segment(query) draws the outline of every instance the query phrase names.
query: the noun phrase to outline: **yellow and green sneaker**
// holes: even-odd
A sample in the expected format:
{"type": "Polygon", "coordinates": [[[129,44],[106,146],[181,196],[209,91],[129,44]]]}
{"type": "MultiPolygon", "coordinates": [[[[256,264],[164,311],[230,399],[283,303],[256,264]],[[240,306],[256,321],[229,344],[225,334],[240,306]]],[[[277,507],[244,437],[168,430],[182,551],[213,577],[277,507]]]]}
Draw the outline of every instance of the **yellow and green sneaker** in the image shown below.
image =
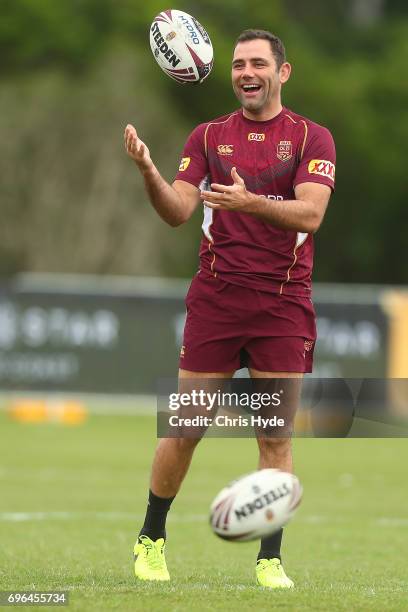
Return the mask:
{"type": "Polygon", "coordinates": [[[279,559],[277,557],[272,559],[259,559],[256,566],[256,574],[257,584],[264,587],[279,589],[279,588],[284,589],[293,588],[294,584],[292,580],[287,577],[279,559]]]}
{"type": "Polygon", "coordinates": [[[170,578],[167,568],[164,554],[165,542],[163,538],[159,538],[157,541],[153,541],[145,535],[140,535],[134,547],[134,562],[135,576],[141,580],[152,581],[168,581],[170,578]]]}

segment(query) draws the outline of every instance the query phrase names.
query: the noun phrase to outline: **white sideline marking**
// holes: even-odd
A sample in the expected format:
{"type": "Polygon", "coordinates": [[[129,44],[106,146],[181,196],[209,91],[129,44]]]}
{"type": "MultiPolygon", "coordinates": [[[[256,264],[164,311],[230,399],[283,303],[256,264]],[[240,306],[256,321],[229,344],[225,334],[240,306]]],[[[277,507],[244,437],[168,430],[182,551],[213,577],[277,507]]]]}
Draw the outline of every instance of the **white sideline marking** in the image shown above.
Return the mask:
{"type": "MultiPolygon", "coordinates": [[[[114,521],[119,520],[142,521],[145,515],[139,515],[134,513],[124,512],[2,512],[0,515],[0,522],[20,522],[35,521],[58,520],[81,520],[85,519],[92,520],[110,520],[114,521]]],[[[198,522],[204,522],[208,521],[208,515],[199,514],[181,515],[173,514],[167,519],[171,522],[187,522],[191,523],[198,522]]]]}
{"type": "MultiPolygon", "coordinates": [[[[107,512],[61,512],[0,512],[0,522],[16,522],[43,521],[54,520],[59,521],[74,520],[129,521],[141,522],[144,518],[144,515],[127,512],[119,512],[115,511],[107,512]]],[[[173,513],[168,516],[169,522],[180,523],[207,523],[209,520],[209,515],[205,514],[177,514],[173,513]]],[[[370,525],[375,525],[381,527],[408,527],[408,517],[378,517],[369,521],[370,525]]],[[[296,518],[296,522],[311,524],[333,523],[346,522],[346,519],[340,521],[338,517],[334,517],[319,515],[307,515],[296,518]]]]}
{"type": "Polygon", "coordinates": [[[403,518],[395,517],[384,517],[376,519],[375,523],[380,526],[388,526],[393,527],[408,526],[408,519],[407,517],[403,518]]]}

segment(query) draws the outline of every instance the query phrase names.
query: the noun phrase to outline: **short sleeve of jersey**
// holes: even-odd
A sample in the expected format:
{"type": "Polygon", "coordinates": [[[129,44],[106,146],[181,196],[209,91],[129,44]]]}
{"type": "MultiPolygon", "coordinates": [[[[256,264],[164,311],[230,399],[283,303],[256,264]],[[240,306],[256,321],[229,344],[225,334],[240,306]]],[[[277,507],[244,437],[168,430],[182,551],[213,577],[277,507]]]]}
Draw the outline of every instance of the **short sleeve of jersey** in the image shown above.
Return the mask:
{"type": "Polygon", "coordinates": [[[335,171],[336,155],[334,142],[331,133],[325,128],[316,124],[306,124],[306,129],[303,153],[296,174],[294,182],[294,186],[306,182],[314,182],[324,184],[334,189],[335,179],[335,171]]]}
{"type": "Polygon", "coordinates": [[[209,171],[205,148],[205,136],[206,124],[201,124],[191,133],[184,147],[178,172],[174,180],[180,180],[188,182],[197,187],[198,187],[203,179],[208,175],[209,171]]]}

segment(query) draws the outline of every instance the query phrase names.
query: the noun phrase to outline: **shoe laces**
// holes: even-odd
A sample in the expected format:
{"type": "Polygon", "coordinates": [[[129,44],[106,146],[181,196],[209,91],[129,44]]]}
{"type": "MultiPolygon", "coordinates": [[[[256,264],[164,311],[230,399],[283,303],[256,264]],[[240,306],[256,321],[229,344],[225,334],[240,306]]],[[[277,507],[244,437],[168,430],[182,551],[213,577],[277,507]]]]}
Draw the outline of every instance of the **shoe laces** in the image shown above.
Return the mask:
{"type": "Polygon", "coordinates": [[[283,572],[283,568],[281,564],[281,562],[278,558],[274,558],[272,559],[260,559],[258,562],[258,566],[259,566],[261,570],[272,569],[276,571],[277,573],[282,574],[283,572]]]}
{"type": "Polygon", "coordinates": [[[144,547],[147,560],[150,567],[155,570],[162,570],[164,557],[163,556],[164,542],[161,538],[155,542],[151,540],[148,536],[143,535],[138,538],[144,547]]]}

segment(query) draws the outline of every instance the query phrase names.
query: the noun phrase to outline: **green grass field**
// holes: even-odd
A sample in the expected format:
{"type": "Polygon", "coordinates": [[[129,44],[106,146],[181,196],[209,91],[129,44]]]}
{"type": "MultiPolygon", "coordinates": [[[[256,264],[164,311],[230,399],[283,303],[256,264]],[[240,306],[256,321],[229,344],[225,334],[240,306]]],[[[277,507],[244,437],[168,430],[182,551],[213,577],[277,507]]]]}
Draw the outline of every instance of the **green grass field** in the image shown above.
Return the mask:
{"type": "Polygon", "coordinates": [[[144,513],[150,463],[155,443],[155,418],[147,416],[92,416],[85,425],[70,428],[56,425],[25,425],[14,423],[0,412],[1,444],[0,479],[0,576],[1,590],[70,590],[70,610],[226,610],[325,610],[376,610],[381,611],[408,610],[407,562],[408,532],[406,464],[408,460],[408,441],[404,439],[348,440],[299,439],[294,441],[295,469],[305,488],[304,499],[295,518],[286,530],[283,552],[286,571],[295,580],[296,588],[293,592],[270,592],[254,585],[254,566],[258,544],[227,543],[212,536],[207,519],[208,508],[213,497],[226,482],[256,466],[255,441],[211,439],[203,442],[198,449],[182,491],[174,503],[168,525],[167,561],[172,578],[171,583],[159,585],[135,583],[130,553],[144,513]]]}

